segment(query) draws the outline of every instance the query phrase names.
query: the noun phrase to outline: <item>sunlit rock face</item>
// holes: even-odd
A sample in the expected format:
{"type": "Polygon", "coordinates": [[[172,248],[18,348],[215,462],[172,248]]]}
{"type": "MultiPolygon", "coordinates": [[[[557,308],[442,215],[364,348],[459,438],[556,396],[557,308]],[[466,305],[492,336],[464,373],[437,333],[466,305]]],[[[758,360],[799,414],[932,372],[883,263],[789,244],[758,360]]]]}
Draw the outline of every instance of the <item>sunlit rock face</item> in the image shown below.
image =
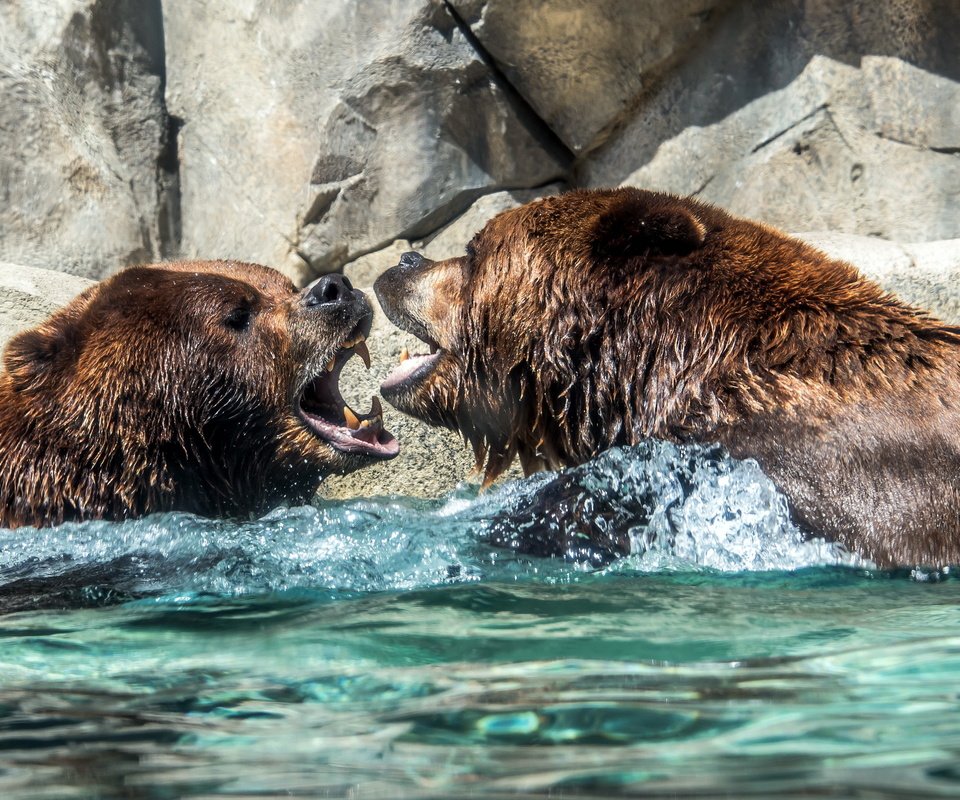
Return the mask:
{"type": "Polygon", "coordinates": [[[512,94],[485,63],[443,4],[431,2],[288,1],[235,4],[169,3],[164,8],[168,53],[167,97],[171,112],[184,120],[180,143],[184,252],[257,259],[307,277],[337,268],[350,259],[399,237],[424,236],[464,210],[478,195],[500,189],[541,185],[564,173],[564,149],[550,144],[550,132],[512,94]]]}
{"type": "Polygon", "coordinates": [[[723,0],[676,0],[670,3],[629,0],[605,0],[596,3],[577,0],[452,0],[451,4],[510,81],[565,144],[578,154],[593,147],[611,127],[629,114],[637,98],[697,44],[698,36],[712,29],[715,19],[728,3],[723,0]]]}
{"type": "Polygon", "coordinates": [[[175,159],[171,159],[171,135],[163,101],[164,60],[163,33],[159,0],[49,0],[0,4],[0,250],[0,259],[35,266],[54,266],[82,276],[101,277],[128,263],[157,260],[172,253],[177,240],[175,159]]]}
{"type": "Polygon", "coordinates": [[[960,195],[960,115],[960,84],[893,58],[865,56],[859,69],[818,55],[790,85],[754,101],[712,125],[689,128],[661,145],[651,160],[624,178],[624,184],[698,196],[732,211],[789,230],[830,230],[909,242],[960,237],[960,218],[949,198],[960,195]]]}
{"type": "Polygon", "coordinates": [[[0,177],[0,259],[99,279],[123,266],[171,257],[225,257],[272,264],[301,282],[343,267],[372,277],[379,265],[369,254],[407,242],[440,250],[446,232],[482,226],[482,217],[558,188],[631,183],[691,193],[790,230],[830,230],[909,241],[955,238],[960,126],[956,116],[960,55],[952,33],[960,27],[960,6],[953,0],[829,3],[800,0],[677,0],[673,3],[557,0],[360,0],[200,3],[118,0],[25,0],[0,7],[0,177]]]}
{"type": "MultiPolygon", "coordinates": [[[[675,60],[651,79],[604,136],[591,143],[592,155],[578,163],[578,180],[592,186],[616,185],[652,159],[664,143],[690,129],[695,130],[724,121],[754,101],[794,84],[817,56],[857,69],[868,55],[894,59],[955,83],[960,79],[960,53],[950,33],[960,27],[960,6],[952,0],[893,0],[883,3],[861,0],[839,3],[798,0],[736,0],[719,4],[675,60]]],[[[927,82],[921,94],[908,101],[911,108],[938,120],[949,114],[940,104],[940,90],[927,82]]],[[[908,75],[888,75],[878,85],[881,106],[906,97],[908,75]]],[[[798,122],[790,105],[769,107],[765,122],[781,131],[798,122]]],[[[954,116],[943,130],[954,141],[959,124],[954,116]]],[[[856,78],[866,85],[873,81],[866,60],[863,73],[856,78]]],[[[637,3],[634,14],[642,14],[645,4],[637,3]]]]}

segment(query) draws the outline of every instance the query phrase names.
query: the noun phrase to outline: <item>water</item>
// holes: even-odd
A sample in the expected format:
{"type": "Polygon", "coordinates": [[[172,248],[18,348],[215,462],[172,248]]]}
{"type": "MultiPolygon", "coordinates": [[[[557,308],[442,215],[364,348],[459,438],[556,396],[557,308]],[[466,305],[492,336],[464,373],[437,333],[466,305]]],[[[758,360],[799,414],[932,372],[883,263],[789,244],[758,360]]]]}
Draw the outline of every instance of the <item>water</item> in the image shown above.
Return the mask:
{"type": "Polygon", "coordinates": [[[170,514],[130,523],[67,525],[54,530],[0,533],[0,763],[0,797],[11,798],[341,797],[345,798],[668,797],[954,797],[960,794],[960,584],[947,574],[881,572],[824,543],[804,542],[790,524],[783,501],[753,464],[732,462],[717,452],[650,446],[611,453],[563,478],[540,476],[479,496],[469,487],[434,502],[389,498],[283,510],[241,525],[170,514]],[[526,526],[546,511],[539,502],[562,479],[577,510],[628,529],[636,553],[601,569],[494,548],[485,541],[498,525],[526,526]]]}

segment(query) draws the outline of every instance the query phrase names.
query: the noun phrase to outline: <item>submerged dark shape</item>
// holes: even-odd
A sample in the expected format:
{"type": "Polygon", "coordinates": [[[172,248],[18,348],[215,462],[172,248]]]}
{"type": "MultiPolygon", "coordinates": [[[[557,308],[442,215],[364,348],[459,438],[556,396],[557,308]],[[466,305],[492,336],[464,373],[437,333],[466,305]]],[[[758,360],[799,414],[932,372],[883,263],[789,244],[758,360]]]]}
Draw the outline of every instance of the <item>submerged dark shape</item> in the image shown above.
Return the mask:
{"type": "Polygon", "coordinates": [[[615,450],[600,460],[561,472],[513,505],[497,514],[489,526],[489,540],[494,545],[533,555],[556,557],[600,568],[637,550],[633,535],[642,535],[644,550],[657,545],[666,550],[674,549],[677,528],[671,512],[681,507],[692,491],[697,473],[709,472],[715,475],[730,464],[721,447],[676,449],[672,455],[648,440],[615,457],[615,450]],[[660,470],[660,481],[643,469],[647,464],[652,471],[660,470]],[[606,480],[598,481],[597,474],[602,468],[606,480]],[[655,517],[660,517],[661,525],[652,524],[655,517]],[[671,541],[657,542],[662,535],[671,541]]]}
{"type": "Polygon", "coordinates": [[[827,537],[883,566],[902,564],[942,565],[960,559],[960,331],[891,296],[857,270],[775,230],[691,199],[626,188],[575,192],[540,200],[496,216],[472,239],[465,256],[435,263],[411,253],[379,278],[374,289],[389,319],[429,343],[431,354],[409,359],[385,381],[381,392],[395,407],[429,422],[459,430],[472,445],[490,483],[518,456],[526,472],[582,463],[608,448],[653,438],[680,443],[720,443],[736,458],[755,458],[789,500],[794,519],[806,532],[827,537]]]}
{"type": "Polygon", "coordinates": [[[397,453],[397,441],[383,428],[378,403],[368,415],[355,414],[344,403],[336,386],[341,366],[355,353],[368,360],[365,339],[371,325],[371,310],[365,297],[340,276],[328,276],[300,292],[278,271],[256,265],[222,261],[173,263],[130,268],[87,290],[37,328],[19,334],[6,345],[0,378],[0,526],[50,525],[72,520],[132,518],[159,511],[182,510],[209,516],[245,516],[261,513],[281,503],[306,501],[326,474],[348,472],[397,453]]]}

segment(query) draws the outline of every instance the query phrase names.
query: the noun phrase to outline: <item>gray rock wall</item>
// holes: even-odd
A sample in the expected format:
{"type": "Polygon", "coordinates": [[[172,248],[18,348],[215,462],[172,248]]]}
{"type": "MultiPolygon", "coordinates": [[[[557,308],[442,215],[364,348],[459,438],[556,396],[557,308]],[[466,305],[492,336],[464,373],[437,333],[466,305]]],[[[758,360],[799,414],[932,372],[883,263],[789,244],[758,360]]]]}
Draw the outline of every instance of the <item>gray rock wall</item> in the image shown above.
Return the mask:
{"type": "Polygon", "coordinates": [[[713,125],[690,128],[661,145],[649,162],[622,180],[626,184],[697,196],[744,216],[760,219],[784,229],[817,228],[910,241],[960,237],[960,84],[892,58],[865,56],[859,69],[817,55],[792,83],[753,102],[713,125]]]}
{"type": "Polygon", "coordinates": [[[40,0],[0,4],[0,259],[41,266],[53,265],[77,274],[100,277],[128,263],[155,260],[172,253],[177,248],[176,167],[163,99],[165,58],[159,0],[40,0]]]}
{"type": "Polygon", "coordinates": [[[172,256],[227,257],[271,263],[302,282],[334,268],[370,275],[389,265],[400,247],[444,241],[438,231],[479,225],[485,197],[490,208],[547,187],[637,184],[697,195],[788,229],[829,229],[909,241],[958,236],[960,165],[960,4],[955,0],[816,0],[379,0],[246,0],[240,3],[179,2],[175,0],[20,0],[0,5],[0,257],[22,264],[54,265],[79,275],[101,277],[126,264],[172,256]]]}
{"type": "Polygon", "coordinates": [[[180,144],[184,251],[187,255],[245,257],[277,265],[304,278],[342,266],[347,260],[400,238],[423,236],[464,210],[479,195],[499,189],[538,186],[565,173],[565,151],[549,144],[549,131],[512,96],[474,49],[444,4],[423,0],[331,0],[327,2],[267,0],[242,4],[167,3],[164,7],[169,53],[168,105],[184,122],[180,144]]]}
{"type": "Polygon", "coordinates": [[[7,340],[20,331],[35,326],[64,304],[95,282],[57,271],[4,262],[0,262],[0,352],[5,347],[7,340]]]}

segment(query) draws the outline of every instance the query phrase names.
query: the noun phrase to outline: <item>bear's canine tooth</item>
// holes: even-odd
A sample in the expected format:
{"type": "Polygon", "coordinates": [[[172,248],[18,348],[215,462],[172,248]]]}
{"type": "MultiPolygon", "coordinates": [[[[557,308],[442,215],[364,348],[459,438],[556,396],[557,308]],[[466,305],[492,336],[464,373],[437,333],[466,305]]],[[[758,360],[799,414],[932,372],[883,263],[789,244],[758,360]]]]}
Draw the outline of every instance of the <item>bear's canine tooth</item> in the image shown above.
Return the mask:
{"type": "Polygon", "coordinates": [[[354,347],[356,354],[360,356],[365,365],[366,369],[371,369],[371,361],[368,348],[363,339],[362,339],[356,343],[354,347]]]}
{"type": "Polygon", "coordinates": [[[343,412],[346,424],[348,428],[355,430],[360,428],[361,424],[360,420],[348,406],[344,405],[343,412]]]}
{"type": "Polygon", "coordinates": [[[326,365],[326,372],[332,372],[335,367],[336,357],[332,357],[326,365]]]}
{"type": "Polygon", "coordinates": [[[407,347],[403,347],[400,352],[399,359],[399,363],[402,363],[409,359],[410,355],[407,347]]]}

